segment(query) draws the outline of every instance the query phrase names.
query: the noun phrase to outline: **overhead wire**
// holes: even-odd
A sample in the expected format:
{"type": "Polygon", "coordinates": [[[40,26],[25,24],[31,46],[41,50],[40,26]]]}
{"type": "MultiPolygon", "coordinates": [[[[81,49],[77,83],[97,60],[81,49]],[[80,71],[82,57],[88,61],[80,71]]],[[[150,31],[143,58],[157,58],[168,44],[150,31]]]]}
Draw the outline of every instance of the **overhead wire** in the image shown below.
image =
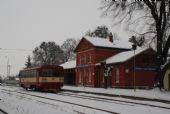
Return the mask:
{"type": "Polygon", "coordinates": [[[32,50],[24,49],[12,49],[0,48],[0,53],[25,53],[32,52],[32,50]]]}

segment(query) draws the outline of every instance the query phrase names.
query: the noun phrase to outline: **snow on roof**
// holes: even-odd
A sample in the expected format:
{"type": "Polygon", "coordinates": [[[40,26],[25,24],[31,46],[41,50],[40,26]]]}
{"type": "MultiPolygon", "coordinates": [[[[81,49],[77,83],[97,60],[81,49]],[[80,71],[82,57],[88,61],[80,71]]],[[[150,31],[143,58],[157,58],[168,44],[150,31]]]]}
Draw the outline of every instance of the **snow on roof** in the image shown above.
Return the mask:
{"type": "Polygon", "coordinates": [[[114,40],[113,43],[109,41],[109,39],[102,38],[96,37],[91,37],[85,36],[84,38],[90,42],[95,46],[104,47],[114,48],[129,49],[132,47],[132,43],[131,43],[127,41],[118,40],[114,40]]]}
{"type": "Polygon", "coordinates": [[[76,61],[74,60],[72,61],[64,62],[66,63],[59,65],[61,66],[65,69],[75,68],[76,66],[76,61]]]}
{"type": "MultiPolygon", "coordinates": [[[[134,57],[134,50],[130,50],[132,51],[127,51],[119,53],[107,59],[106,60],[106,64],[117,63],[124,62],[134,57]]],[[[135,56],[138,55],[143,52],[147,50],[148,49],[150,48],[139,48],[135,50],[135,56]]]]}

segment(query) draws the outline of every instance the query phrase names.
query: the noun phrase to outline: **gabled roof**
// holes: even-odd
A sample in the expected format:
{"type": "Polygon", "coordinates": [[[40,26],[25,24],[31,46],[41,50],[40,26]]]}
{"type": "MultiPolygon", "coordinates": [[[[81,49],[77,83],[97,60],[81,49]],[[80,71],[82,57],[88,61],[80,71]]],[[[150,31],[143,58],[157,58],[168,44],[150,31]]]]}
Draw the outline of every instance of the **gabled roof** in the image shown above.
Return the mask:
{"type": "Polygon", "coordinates": [[[95,47],[111,48],[122,49],[131,49],[132,45],[133,44],[127,41],[117,40],[112,41],[114,42],[110,42],[109,39],[104,38],[94,37],[84,36],[80,41],[76,48],[75,47],[75,52],[77,50],[81,42],[85,39],[86,40],[95,47]]]}
{"type": "Polygon", "coordinates": [[[129,49],[132,47],[132,43],[131,43],[127,41],[118,40],[114,40],[114,42],[110,42],[108,39],[96,37],[92,37],[84,36],[86,37],[82,37],[84,38],[94,45],[94,46],[99,47],[103,47],[114,48],[129,49]]]}
{"type": "Polygon", "coordinates": [[[77,67],[76,66],[76,60],[72,60],[74,61],[69,61],[64,63],[59,66],[61,66],[65,69],[69,69],[77,67]]]}
{"type": "MultiPolygon", "coordinates": [[[[122,63],[127,61],[133,58],[134,56],[134,50],[130,50],[132,51],[127,51],[119,53],[105,60],[106,61],[106,65],[107,64],[122,63]]],[[[154,50],[151,48],[137,48],[135,51],[135,56],[136,56],[148,50],[154,50]]]]}

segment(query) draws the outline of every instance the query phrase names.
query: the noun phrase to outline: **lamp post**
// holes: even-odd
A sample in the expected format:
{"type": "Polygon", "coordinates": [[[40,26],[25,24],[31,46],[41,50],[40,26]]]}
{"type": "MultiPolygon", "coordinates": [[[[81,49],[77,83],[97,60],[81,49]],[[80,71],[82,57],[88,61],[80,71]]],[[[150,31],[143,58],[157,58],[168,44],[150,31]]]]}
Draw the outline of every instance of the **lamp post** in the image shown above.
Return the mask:
{"type": "Polygon", "coordinates": [[[134,63],[133,61],[134,65],[134,68],[133,66],[134,70],[134,81],[133,79],[134,83],[134,91],[136,91],[136,80],[135,67],[135,51],[137,47],[136,43],[135,42],[132,46],[132,48],[134,51],[134,63]]]}

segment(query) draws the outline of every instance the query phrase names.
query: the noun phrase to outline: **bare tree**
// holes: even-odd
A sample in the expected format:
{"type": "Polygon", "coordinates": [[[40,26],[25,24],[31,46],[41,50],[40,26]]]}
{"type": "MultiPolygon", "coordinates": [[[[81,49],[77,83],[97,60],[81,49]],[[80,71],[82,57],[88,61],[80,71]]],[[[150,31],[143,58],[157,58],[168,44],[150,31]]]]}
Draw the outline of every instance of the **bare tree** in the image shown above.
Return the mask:
{"type": "Polygon", "coordinates": [[[33,52],[33,62],[34,66],[37,65],[47,64],[54,65],[58,65],[62,63],[63,63],[63,53],[64,53],[61,49],[59,45],[55,44],[55,42],[42,42],[40,46],[36,47],[33,52]]]}
{"type": "Polygon", "coordinates": [[[133,37],[129,38],[129,42],[131,42],[137,46],[142,47],[144,44],[144,40],[146,39],[142,36],[143,37],[139,37],[131,36],[133,37]]]}
{"type": "Polygon", "coordinates": [[[74,50],[77,44],[76,40],[71,38],[70,38],[65,41],[64,42],[61,47],[62,51],[63,49],[64,55],[64,62],[66,62],[70,60],[75,60],[75,55],[74,50]]]}
{"type": "Polygon", "coordinates": [[[140,31],[136,32],[137,31],[133,30],[136,33],[141,36],[145,36],[146,40],[148,40],[151,42],[155,40],[156,40],[157,59],[157,63],[158,67],[157,72],[158,72],[157,79],[160,85],[160,90],[163,85],[163,78],[164,78],[162,74],[162,66],[166,63],[168,51],[170,47],[170,0],[102,0],[102,7],[100,7],[104,10],[103,15],[110,15],[110,14],[114,17],[114,21],[115,21],[117,25],[119,23],[126,22],[130,29],[130,25],[136,25],[132,27],[136,30],[135,26],[136,27],[140,28],[140,31]],[[135,15],[139,15],[136,18],[135,15]]]}
{"type": "Polygon", "coordinates": [[[86,32],[86,35],[91,37],[95,37],[106,38],[110,35],[111,32],[109,31],[108,27],[104,26],[98,26],[95,30],[91,31],[90,30],[86,32]]]}

